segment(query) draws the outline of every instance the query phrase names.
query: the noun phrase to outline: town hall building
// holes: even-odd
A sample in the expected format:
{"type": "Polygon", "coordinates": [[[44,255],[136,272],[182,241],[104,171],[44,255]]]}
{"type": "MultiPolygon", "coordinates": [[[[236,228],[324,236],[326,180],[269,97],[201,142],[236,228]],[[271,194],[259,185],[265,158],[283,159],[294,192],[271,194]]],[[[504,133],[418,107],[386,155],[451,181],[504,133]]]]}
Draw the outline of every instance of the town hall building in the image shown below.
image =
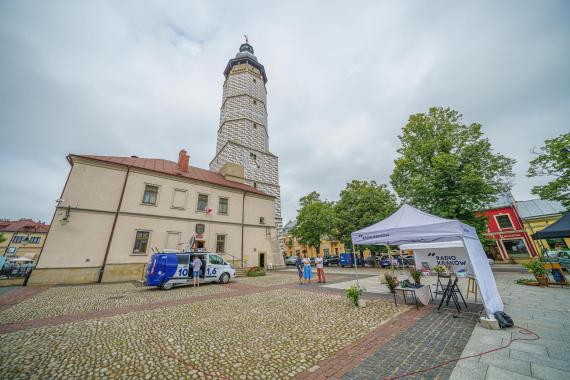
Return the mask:
{"type": "Polygon", "coordinates": [[[280,266],[284,264],[279,246],[281,225],[278,158],[269,151],[265,85],[267,81],[265,70],[253,53],[253,47],[246,41],[226,67],[216,153],[209,170],[191,166],[189,156],[185,150],[180,151],[177,161],[153,158],[104,156],[71,154],[67,158],[71,168],[56,208],[49,232],[35,268],[28,281],[29,285],[54,284],[70,284],[143,280],[146,266],[153,252],[169,249],[182,250],[203,250],[219,253],[236,267],[280,266]]]}

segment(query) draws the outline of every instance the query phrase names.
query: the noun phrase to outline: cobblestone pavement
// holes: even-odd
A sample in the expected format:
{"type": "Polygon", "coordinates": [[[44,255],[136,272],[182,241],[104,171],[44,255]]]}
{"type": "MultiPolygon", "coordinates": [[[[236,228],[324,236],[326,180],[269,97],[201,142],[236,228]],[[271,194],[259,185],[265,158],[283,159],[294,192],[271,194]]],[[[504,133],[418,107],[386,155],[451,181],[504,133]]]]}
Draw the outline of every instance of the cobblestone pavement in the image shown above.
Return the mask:
{"type": "MultiPolygon", "coordinates": [[[[156,288],[137,286],[131,283],[52,287],[38,294],[0,312],[0,324],[72,314],[76,314],[143,304],[188,298],[214,294],[219,294],[232,291],[228,288],[217,284],[206,284],[197,288],[187,287],[180,287],[170,291],[162,291],[156,288]]],[[[32,290],[37,288],[22,288],[32,290]]]]}
{"type": "MultiPolygon", "coordinates": [[[[454,318],[455,313],[450,310],[443,310],[440,314],[434,306],[412,326],[385,344],[377,351],[366,359],[359,365],[346,374],[342,379],[381,379],[402,375],[406,373],[430,367],[447,360],[458,358],[466,344],[478,319],[478,312],[470,313],[462,313],[459,318],[454,318]]],[[[442,367],[405,378],[407,379],[448,379],[455,365],[453,363],[442,367]]],[[[469,305],[473,310],[480,309],[475,305],[469,305]]]]}
{"type": "Polygon", "coordinates": [[[124,314],[102,319],[84,321],[9,333],[0,336],[0,371],[4,378],[28,379],[39,378],[156,378],[158,370],[162,378],[195,378],[268,379],[289,378],[308,369],[352,342],[361,338],[398,314],[410,310],[408,306],[396,307],[387,301],[370,301],[367,308],[361,310],[350,305],[344,297],[295,289],[284,288],[229,298],[215,299],[154,310],[148,310],[124,314]]]}

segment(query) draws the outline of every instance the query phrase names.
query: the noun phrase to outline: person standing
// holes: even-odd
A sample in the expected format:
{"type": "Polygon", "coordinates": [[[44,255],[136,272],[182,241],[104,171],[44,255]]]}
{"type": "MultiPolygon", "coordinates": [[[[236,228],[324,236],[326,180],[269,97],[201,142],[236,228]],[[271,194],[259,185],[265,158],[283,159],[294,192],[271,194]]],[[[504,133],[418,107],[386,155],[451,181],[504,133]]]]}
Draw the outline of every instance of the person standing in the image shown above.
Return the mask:
{"type": "Polygon", "coordinates": [[[324,270],[323,259],[318,253],[317,256],[315,260],[316,267],[318,280],[318,283],[325,283],[325,277],[324,270]]]}
{"type": "Polygon", "coordinates": [[[302,285],[303,283],[303,261],[300,256],[301,255],[297,255],[296,258],[295,265],[298,272],[299,281],[299,285],[302,285]]]}
{"type": "Polygon", "coordinates": [[[193,286],[195,287],[199,287],[200,281],[199,282],[200,276],[200,272],[202,264],[202,260],[197,256],[199,255],[195,255],[191,265],[192,265],[193,279],[193,286]]]}
{"type": "Polygon", "coordinates": [[[309,258],[305,255],[303,261],[304,270],[303,268],[304,279],[304,283],[307,284],[307,283],[310,284],[311,283],[312,273],[311,262],[309,258]]]}

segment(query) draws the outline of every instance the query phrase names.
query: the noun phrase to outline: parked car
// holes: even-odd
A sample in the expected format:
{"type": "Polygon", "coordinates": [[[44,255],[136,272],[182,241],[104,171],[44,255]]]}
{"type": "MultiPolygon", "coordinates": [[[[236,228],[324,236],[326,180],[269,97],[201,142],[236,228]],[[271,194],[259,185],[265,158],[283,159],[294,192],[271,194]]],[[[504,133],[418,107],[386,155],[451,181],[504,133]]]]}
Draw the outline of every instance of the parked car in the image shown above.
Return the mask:
{"type": "Polygon", "coordinates": [[[328,256],[323,258],[323,265],[326,266],[339,266],[340,264],[340,260],[338,256],[328,256]]]}
{"type": "Polygon", "coordinates": [[[286,265],[295,265],[296,263],[296,256],[288,256],[286,259],[286,265]]]}
{"type": "Polygon", "coordinates": [[[402,257],[402,261],[404,265],[411,266],[415,266],[415,260],[413,255],[408,255],[410,256],[406,256],[402,257]]]}
{"type": "MultiPolygon", "coordinates": [[[[340,260],[339,265],[342,267],[353,267],[354,265],[354,255],[351,253],[342,253],[340,256],[340,260]]],[[[357,266],[364,266],[364,260],[359,256],[356,257],[356,262],[357,266]]]]}
{"type": "Polygon", "coordinates": [[[313,257],[310,258],[310,263],[311,265],[315,265],[315,258],[313,257]]]}
{"type": "Polygon", "coordinates": [[[554,257],[550,256],[545,261],[550,262],[559,263],[562,268],[569,272],[570,272],[570,253],[567,251],[558,251],[554,257]]]}

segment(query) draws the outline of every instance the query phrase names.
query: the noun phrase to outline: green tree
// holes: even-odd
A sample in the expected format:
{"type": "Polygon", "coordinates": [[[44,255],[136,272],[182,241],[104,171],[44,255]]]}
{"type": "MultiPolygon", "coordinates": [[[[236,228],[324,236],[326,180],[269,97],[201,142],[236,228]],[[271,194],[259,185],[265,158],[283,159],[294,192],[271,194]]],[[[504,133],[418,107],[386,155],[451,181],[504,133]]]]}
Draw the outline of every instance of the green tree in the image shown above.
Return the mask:
{"type": "Polygon", "coordinates": [[[486,228],[486,220],[478,211],[484,210],[488,204],[496,200],[498,194],[509,190],[513,176],[512,167],[516,160],[494,152],[488,139],[483,137],[480,123],[463,124],[461,114],[449,108],[431,107],[428,112],[411,115],[400,136],[401,147],[397,151],[399,155],[395,161],[395,167],[391,177],[391,183],[397,194],[403,201],[423,210],[445,218],[457,218],[477,229],[481,237],[486,228]]]}
{"type": "Polygon", "coordinates": [[[299,242],[310,247],[314,247],[319,254],[321,240],[334,238],[336,237],[335,224],[335,215],[332,202],[324,201],[321,200],[318,192],[312,192],[306,196],[300,198],[299,203],[300,206],[295,227],[291,230],[291,234],[296,237],[299,242]]]}
{"type": "Polygon", "coordinates": [[[545,146],[540,148],[540,152],[537,157],[530,161],[530,165],[527,175],[529,177],[545,176],[554,177],[554,179],[545,185],[532,187],[532,193],[537,195],[541,198],[561,202],[566,209],[570,211],[570,133],[565,133],[556,138],[545,141],[545,146]]]}
{"type": "MultiPolygon", "coordinates": [[[[339,200],[335,205],[336,220],[337,222],[336,228],[338,233],[339,239],[344,243],[345,247],[352,248],[351,233],[375,223],[391,215],[398,207],[395,195],[388,190],[386,185],[382,184],[378,184],[374,181],[369,182],[365,181],[353,180],[341,191],[339,200]]],[[[376,252],[379,247],[369,247],[372,251],[376,252]]]]}
{"type": "Polygon", "coordinates": [[[2,242],[6,241],[6,238],[5,238],[3,233],[0,233],[0,243],[4,243],[2,242]]]}

